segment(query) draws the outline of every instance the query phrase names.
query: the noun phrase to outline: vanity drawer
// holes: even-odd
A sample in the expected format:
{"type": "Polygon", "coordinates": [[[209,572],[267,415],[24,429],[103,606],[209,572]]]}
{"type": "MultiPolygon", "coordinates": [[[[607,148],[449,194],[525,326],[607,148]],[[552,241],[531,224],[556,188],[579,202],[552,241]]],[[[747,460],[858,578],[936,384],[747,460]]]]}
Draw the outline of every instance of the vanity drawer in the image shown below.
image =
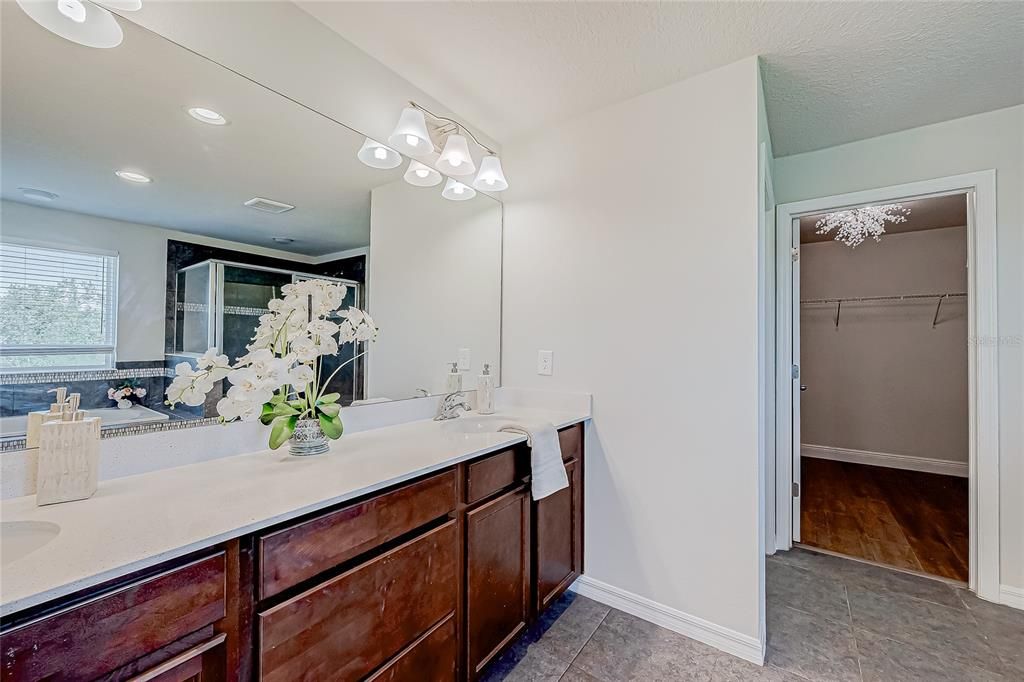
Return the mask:
{"type": "Polygon", "coordinates": [[[452,682],[455,678],[456,672],[457,642],[455,628],[455,618],[453,613],[421,637],[379,671],[367,679],[367,682],[452,682]]]}
{"type": "Polygon", "coordinates": [[[429,532],[258,615],[260,679],[275,682],[298,680],[338,681],[360,679],[400,653],[436,624],[454,612],[457,601],[457,537],[455,520],[449,522],[429,532]]]}
{"type": "Polygon", "coordinates": [[[576,424],[559,431],[559,442],[563,460],[567,462],[572,459],[582,457],[583,439],[583,424],[576,424]]]}
{"type": "Polygon", "coordinates": [[[257,543],[260,566],[259,598],[267,598],[371,549],[428,523],[451,512],[456,506],[455,472],[451,470],[362,502],[259,537],[257,543]]]}
{"type": "Polygon", "coordinates": [[[472,504],[502,490],[511,487],[527,477],[529,473],[529,451],[523,446],[502,451],[472,463],[467,467],[466,502],[472,504]]]}
{"type": "Polygon", "coordinates": [[[2,679],[6,682],[48,679],[75,680],[92,680],[166,646],[224,617],[225,613],[225,554],[221,553],[125,586],[112,592],[20,626],[0,636],[2,651],[2,679]]]}

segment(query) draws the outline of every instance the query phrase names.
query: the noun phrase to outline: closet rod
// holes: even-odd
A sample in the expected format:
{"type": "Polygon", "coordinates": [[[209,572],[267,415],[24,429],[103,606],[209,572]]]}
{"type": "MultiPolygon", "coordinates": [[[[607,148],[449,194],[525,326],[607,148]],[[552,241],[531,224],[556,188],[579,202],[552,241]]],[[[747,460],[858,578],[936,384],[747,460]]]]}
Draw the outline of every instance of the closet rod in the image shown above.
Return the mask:
{"type": "Polygon", "coordinates": [[[932,328],[936,329],[939,314],[943,301],[948,298],[962,298],[968,295],[963,292],[955,292],[951,293],[918,294],[906,295],[859,297],[851,297],[801,300],[801,304],[837,304],[834,322],[838,330],[842,305],[845,302],[898,301],[928,299],[937,299],[936,309],[933,318],[932,328]]]}

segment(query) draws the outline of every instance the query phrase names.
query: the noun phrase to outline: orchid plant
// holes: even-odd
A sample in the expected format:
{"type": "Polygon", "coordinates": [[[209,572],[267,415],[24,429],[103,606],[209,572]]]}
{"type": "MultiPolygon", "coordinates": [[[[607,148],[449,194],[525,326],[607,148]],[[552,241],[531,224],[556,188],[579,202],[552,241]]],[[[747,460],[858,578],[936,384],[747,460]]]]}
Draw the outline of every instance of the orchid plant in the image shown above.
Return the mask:
{"type": "Polygon", "coordinates": [[[346,285],[315,279],[288,284],[282,287],[283,298],[272,299],[268,304],[269,312],[261,316],[253,337],[246,347],[249,352],[231,365],[227,356],[211,348],[198,358],[195,367],[186,361],[175,366],[175,377],[166,391],[167,403],[172,408],[181,402],[192,407],[202,405],[217,382],[226,378],[231,386],[215,407],[222,421],[259,421],[272,427],[268,445],[275,450],[290,439],[299,420],[317,419],[324,434],[331,439],[338,439],[343,433],[338,393],[327,393],[326,389],[339,370],[365,354],[359,353],[336,368],[326,380],[322,380],[322,357],[336,355],[344,344],[373,341],[379,332],[370,315],[356,308],[339,309],[347,293],[346,285]],[[332,321],[332,317],[343,319],[340,323],[332,321]]]}

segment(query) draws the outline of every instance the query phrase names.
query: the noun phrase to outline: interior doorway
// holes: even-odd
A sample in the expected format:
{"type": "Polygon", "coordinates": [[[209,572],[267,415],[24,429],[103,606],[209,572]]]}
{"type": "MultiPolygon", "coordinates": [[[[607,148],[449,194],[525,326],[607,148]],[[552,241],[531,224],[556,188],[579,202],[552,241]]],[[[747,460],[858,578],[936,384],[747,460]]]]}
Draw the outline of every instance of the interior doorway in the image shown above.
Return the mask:
{"type": "Polygon", "coordinates": [[[875,563],[968,583],[981,597],[998,600],[998,462],[995,356],[975,340],[995,331],[994,173],[983,172],[778,206],[776,431],[776,550],[803,544],[875,563]],[[875,225],[885,227],[874,242],[875,225]]]}

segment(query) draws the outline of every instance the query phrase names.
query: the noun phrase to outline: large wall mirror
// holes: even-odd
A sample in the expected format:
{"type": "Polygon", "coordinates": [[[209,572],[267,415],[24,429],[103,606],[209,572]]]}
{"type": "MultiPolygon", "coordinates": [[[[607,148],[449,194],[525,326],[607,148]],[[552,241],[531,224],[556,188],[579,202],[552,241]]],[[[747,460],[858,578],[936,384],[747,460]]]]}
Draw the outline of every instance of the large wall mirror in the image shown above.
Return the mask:
{"type": "Polygon", "coordinates": [[[408,158],[389,169],[374,168],[357,158],[367,139],[363,135],[124,19],[124,41],[114,49],[86,48],[44,30],[13,3],[2,3],[2,204],[0,208],[0,428],[9,445],[24,433],[27,412],[46,409],[58,385],[81,394],[82,407],[101,411],[104,426],[122,433],[215,416],[216,390],[203,406],[168,409],[162,401],[174,367],[214,346],[233,358],[243,354],[261,315],[286,284],[312,277],[346,284],[346,304],[368,309],[381,331],[364,356],[337,374],[334,385],[345,405],[394,400],[441,393],[455,362],[466,390],[473,389],[485,363],[499,373],[502,208],[500,202],[482,193],[462,202],[442,198],[442,186],[420,187],[405,181],[408,158]]]}

